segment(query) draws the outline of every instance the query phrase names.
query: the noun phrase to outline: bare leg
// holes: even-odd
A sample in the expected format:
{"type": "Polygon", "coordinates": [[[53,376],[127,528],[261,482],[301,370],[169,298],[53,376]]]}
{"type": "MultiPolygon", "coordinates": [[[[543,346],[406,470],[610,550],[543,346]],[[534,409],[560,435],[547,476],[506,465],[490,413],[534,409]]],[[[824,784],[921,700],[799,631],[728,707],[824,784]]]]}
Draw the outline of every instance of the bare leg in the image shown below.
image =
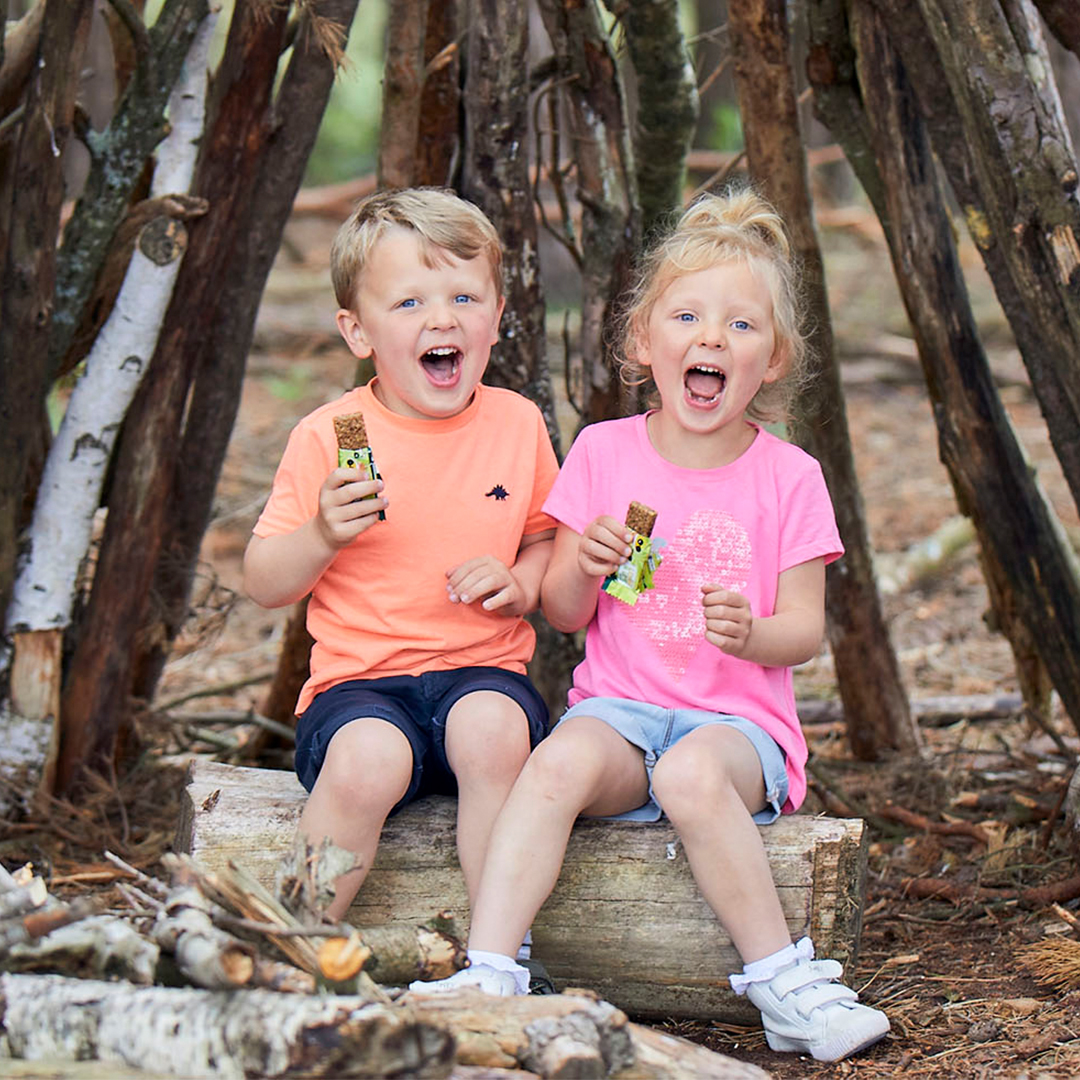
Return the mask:
{"type": "Polygon", "coordinates": [[[766,804],[760,760],[750,741],[738,731],[722,725],[706,725],[682,739],[661,757],[653,773],[653,792],[681,838],[698,887],[729,935],[746,964],[786,947],[791,940],[760,835],[751,815],[766,804]]]}
{"type": "Polygon", "coordinates": [[[642,753],[601,720],[577,716],[556,729],[530,756],[495,823],[471,920],[469,948],[514,956],[535,915],[557,881],[571,829],[579,814],[609,815],[637,807],[646,801],[648,788],[642,753]]]}
{"type": "Polygon", "coordinates": [[[300,818],[299,831],[317,844],[326,836],[339,846],[356,853],[359,869],[339,877],[335,884],[336,896],[325,914],[335,922],[342,920],[373,862],[381,830],[389,812],[406,792],[412,775],[413,757],[410,742],[400,730],[380,718],[360,718],[340,728],[331,739],[322,768],[300,818]]]}
{"type": "Polygon", "coordinates": [[[507,695],[492,691],[477,691],[464,696],[454,704],[447,717],[445,746],[448,762],[458,782],[457,844],[460,862],[471,906],[475,900],[492,826],[530,752],[528,723],[522,708],[507,695]]]}

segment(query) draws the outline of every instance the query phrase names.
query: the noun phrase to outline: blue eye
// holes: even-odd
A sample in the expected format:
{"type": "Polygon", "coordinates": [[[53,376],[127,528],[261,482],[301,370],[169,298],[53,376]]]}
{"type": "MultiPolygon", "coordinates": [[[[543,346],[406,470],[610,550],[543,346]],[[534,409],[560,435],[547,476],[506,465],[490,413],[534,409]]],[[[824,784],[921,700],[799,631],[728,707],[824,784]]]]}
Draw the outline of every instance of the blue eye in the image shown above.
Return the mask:
{"type": "Polygon", "coordinates": [[[454,302],[459,304],[462,303],[468,303],[472,301],[472,297],[466,294],[459,294],[454,297],[454,302]]]}
{"type": "Polygon", "coordinates": [[[696,322],[696,316],[688,312],[681,312],[677,317],[679,321],[686,323],[696,322]]]}
{"type": "Polygon", "coordinates": [[[400,307],[405,308],[412,308],[416,306],[417,302],[414,298],[409,298],[404,300],[400,302],[400,307]]]}
{"type": "Polygon", "coordinates": [[[740,330],[749,330],[751,327],[748,321],[741,319],[733,320],[733,328],[740,330]]]}

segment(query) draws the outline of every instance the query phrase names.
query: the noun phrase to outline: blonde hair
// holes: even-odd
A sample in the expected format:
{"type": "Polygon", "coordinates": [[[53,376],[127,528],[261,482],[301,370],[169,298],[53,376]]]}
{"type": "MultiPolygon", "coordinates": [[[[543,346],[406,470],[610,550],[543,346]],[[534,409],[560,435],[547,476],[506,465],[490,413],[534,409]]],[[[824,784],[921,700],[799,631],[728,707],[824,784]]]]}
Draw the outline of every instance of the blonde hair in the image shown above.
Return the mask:
{"type": "Polygon", "coordinates": [[[339,308],[355,309],[360,278],[378,242],[391,227],[407,227],[418,235],[425,263],[435,267],[442,259],[441,252],[448,252],[460,259],[469,260],[482,255],[489,260],[498,297],[503,295],[501,243],[492,224],[480,209],[448,189],[427,187],[378,192],[362,200],[338,230],[331,247],[331,273],[333,286],[339,308]]]}
{"type": "Polygon", "coordinates": [[[635,359],[647,335],[647,325],[654,305],[673,280],[727,261],[742,260],[761,277],[771,293],[776,350],[782,357],[781,378],[763,385],[749,405],[746,414],[758,421],[785,420],[792,395],[808,379],[808,352],[802,325],[802,312],[795,282],[796,269],[784,222],[771,204],[749,188],[704,195],[684,210],[669,233],[660,239],[643,257],[637,281],[626,302],[618,364],[623,381],[634,386],[647,381],[648,371],[635,359]]]}

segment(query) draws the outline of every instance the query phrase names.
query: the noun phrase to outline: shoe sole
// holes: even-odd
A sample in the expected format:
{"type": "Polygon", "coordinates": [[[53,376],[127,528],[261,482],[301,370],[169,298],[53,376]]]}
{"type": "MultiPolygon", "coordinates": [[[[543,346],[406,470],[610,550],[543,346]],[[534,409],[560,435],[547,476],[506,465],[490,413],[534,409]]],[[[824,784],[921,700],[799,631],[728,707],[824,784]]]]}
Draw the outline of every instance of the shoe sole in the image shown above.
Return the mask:
{"type": "Polygon", "coordinates": [[[889,1032],[888,1024],[884,1029],[858,1041],[847,1043],[834,1043],[827,1047],[815,1050],[802,1040],[795,1040],[766,1031],[766,1039],[770,1049],[779,1052],[788,1052],[809,1053],[816,1060],[824,1062],[838,1061],[868,1048],[883,1039],[889,1032]]]}

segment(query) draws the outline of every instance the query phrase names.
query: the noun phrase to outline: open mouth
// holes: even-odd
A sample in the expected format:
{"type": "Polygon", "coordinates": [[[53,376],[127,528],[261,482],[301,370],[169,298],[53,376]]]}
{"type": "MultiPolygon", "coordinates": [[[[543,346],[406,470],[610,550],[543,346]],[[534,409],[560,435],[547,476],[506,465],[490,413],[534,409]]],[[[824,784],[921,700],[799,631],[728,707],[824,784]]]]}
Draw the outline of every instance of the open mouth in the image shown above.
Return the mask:
{"type": "Polygon", "coordinates": [[[443,346],[431,349],[424,353],[419,360],[431,381],[437,384],[450,384],[455,380],[460,370],[462,358],[461,350],[453,346],[443,346]]]}
{"type": "Polygon", "coordinates": [[[723,371],[717,368],[702,366],[696,366],[689,369],[684,376],[684,385],[689,399],[693,404],[707,405],[714,404],[721,398],[726,382],[726,377],[723,371]]]}

